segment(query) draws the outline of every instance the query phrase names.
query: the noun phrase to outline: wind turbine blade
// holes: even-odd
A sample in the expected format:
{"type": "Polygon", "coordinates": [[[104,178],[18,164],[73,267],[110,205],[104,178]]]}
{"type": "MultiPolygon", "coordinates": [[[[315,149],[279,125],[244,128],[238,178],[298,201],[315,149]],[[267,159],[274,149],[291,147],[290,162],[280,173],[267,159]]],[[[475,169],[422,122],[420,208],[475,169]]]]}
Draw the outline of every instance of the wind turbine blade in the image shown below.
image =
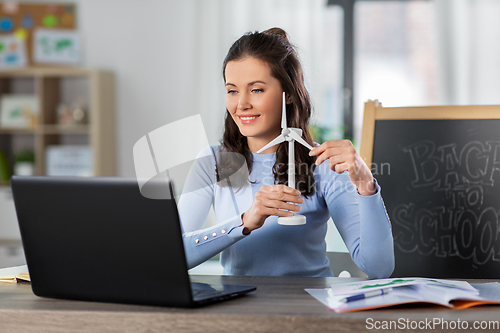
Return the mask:
{"type": "Polygon", "coordinates": [[[266,150],[267,149],[273,146],[283,142],[285,141],[285,139],[283,135],[280,135],[273,140],[258,151],[256,152],[259,153],[266,150]]]}
{"type": "Polygon", "coordinates": [[[286,105],[285,92],[283,92],[282,103],[282,114],[281,125],[282,129],[288,128],[287,127],[286,110],[286,105]]]}
{"type": "Polygon", "coordinates": [[[290,135],[293,139],[301,144],[311,150],[314,148],[306,142],[303,138],[299,136],[296,132],[292,130],[291,132],[290,130],[289,137],[290,135]]]}

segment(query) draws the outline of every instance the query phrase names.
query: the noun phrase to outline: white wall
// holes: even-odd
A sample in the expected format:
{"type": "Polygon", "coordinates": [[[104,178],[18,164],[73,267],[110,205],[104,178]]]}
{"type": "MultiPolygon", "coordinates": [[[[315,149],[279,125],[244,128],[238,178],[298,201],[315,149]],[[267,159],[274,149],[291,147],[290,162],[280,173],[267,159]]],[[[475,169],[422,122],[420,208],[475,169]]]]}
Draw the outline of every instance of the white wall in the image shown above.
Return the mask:
{"type": "Polygon", "coordinates": [[[195,20],[196,16],[194,1],[156,0],[133,1],[113,0],[83,0],[78,3],[79,17],[85,51],[84,56],[85,66],[113,71],[116,76],[117,108],[117,153],[118,175],[123,176],[135,176],[131,149],[136,141],[151,130],[184,117],[198,113],[194,108],[196,99],[196,92],[189,88],[193,78],[195,20]]]}

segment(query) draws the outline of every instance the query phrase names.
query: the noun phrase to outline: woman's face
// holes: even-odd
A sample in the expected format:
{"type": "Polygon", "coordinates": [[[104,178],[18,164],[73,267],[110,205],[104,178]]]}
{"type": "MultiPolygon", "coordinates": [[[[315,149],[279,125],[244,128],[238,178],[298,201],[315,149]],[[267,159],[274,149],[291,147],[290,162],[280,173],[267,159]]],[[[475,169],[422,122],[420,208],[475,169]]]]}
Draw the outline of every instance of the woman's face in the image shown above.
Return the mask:
{"type": "MultiPolygon", "coordinates": [[[[228,62],[225,70],[226,92],[226,107],[243,136],[247,137],[248,146],[251,151],[255,152],[264,146],[281,133],[282,96],[283,90],[279,81],[275,78],[271,76],[269,65],[267,63],[255,58],[251,57],[228,62]]],[[[278,146],[275,146],[262,153],[270,153],[276,150],[278,146]]]]}

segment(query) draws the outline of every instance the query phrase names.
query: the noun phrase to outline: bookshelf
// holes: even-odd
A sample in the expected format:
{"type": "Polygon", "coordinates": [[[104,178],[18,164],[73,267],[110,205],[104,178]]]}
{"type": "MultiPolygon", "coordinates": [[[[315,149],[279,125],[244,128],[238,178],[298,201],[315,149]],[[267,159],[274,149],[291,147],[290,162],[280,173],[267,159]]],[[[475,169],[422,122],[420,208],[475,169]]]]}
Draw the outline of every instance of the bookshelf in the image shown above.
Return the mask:
{"type": "MultiPolygon", "coordinates": [[[[46,154],[49,147],[74,145],[89,147],[91,158],[91,176],[112,176],[116,174],[115,148],[115,100],[114,77],[111,72],[99,70],[82,68],[41,68],[37,67],[13,70],[0,70],[0,96],[11,94],[35,95],[38,106],[38,112],[35,123],[30,128],[12,128],[6,127],[0,123],[0,148],[6,155],[11,172],[14,172],[15,157],[19,150],[26,149],[33,150],[35,158],[34,175],[47,175],[46,154]],[[58,108],[61,103],[80,103],[85,106],[88,121],[83,124],[60,124],[58,120],[58,108]]],[[[1,185],[7,185],[5,181],[1,185]]]]}

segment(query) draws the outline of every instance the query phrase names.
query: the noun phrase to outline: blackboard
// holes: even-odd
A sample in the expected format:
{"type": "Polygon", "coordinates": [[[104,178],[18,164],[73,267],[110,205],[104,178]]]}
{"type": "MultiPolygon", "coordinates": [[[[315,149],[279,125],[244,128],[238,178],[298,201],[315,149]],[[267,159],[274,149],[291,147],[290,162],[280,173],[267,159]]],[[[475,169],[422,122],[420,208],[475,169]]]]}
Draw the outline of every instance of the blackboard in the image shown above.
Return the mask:
{"type": "Polygon", "coordinates": [[[430,113],[423,108],[387,108],[385,115],[382,107],[377,103],[366,106],[375,114],[367,115],[373,124],[371,140],[363,139],[363,150],[374,175],[382,189],[382,195],[392,224],[395,247],[396,266],[392,277],[411,276],[420,276],[442,278],[499,278],[500,271],[500,106],[477,107],[474,113],[474,107],[444,107],[435,109],[430,113]],[[377,110],[384,116],[377,117],[377,110]],[[372,148],[367,147],[367,140],[372,148]]]}

